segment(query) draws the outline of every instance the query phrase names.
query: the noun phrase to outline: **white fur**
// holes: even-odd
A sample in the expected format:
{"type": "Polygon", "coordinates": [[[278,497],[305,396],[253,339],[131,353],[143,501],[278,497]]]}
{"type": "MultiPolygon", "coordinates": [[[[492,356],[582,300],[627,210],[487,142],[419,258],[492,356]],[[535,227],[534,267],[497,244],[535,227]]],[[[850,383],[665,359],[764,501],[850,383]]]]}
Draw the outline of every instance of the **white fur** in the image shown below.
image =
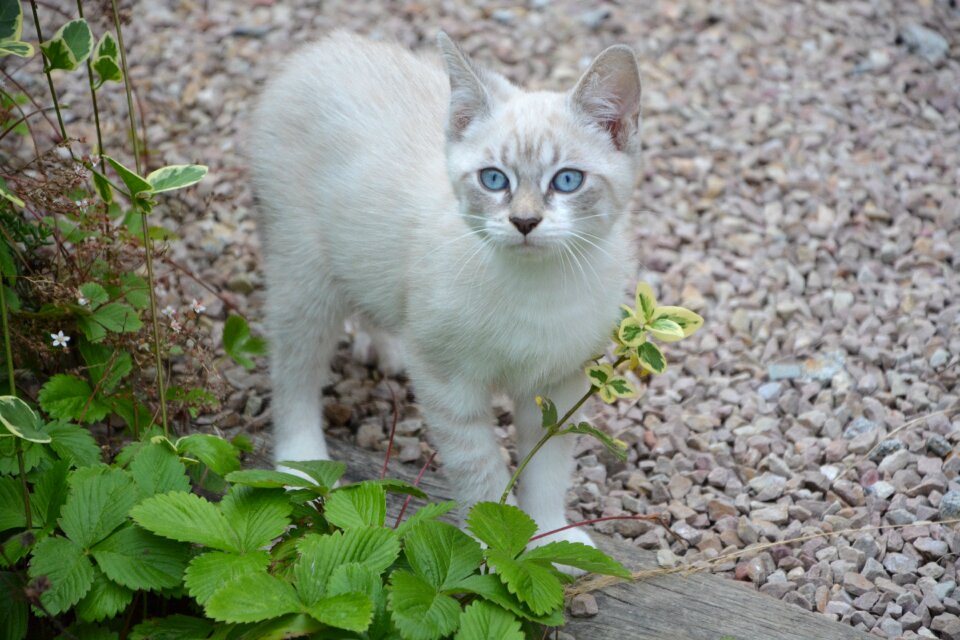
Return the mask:
{"type": "MultiPolygon", "coordinates": [[[[571,406],[587,387],[581,366],[607,342],[632,262],[625,209],[633,189],[636,170],[639,85],[633,53],[615,46],[600,56],[575,93],[524,92],[497,75],[477,70],[444,35],[439,39],[449,75],[436,57],[418,57],[400,48],[338,33],[296,54],[265,91],[254,118],[251,152],[266,258],[268,332],[271,343],[276,460],[327,458],[321,423],[320,391],[345,318],[358,313],[366,324],[400,337],[409,373],[456,497],[465,505],[498,498],[509,478],[492,431],[491,393],[505,392],[514,398],[519,452],[524,455],[542,434],[534,397],[539,394],[553,398],[561,409],[571,406]],[[583,188],[595,189],[598,201],[588,215],[576,211],[568,194],[545,195],[556,170],[571,166],[587,173],[583,188]],[[500,167],[511,179],[512,195],[484,193],[476,174],[486,166],[500,167]],[[538,211],[544,219],[526,238],[509,222],[510,212],[538,211]],[[616,110],[630,120],[617,129],[627,144],[611,136],[609,122],[616,96],[636,104],[616,110]],[[455,108],[450,110],[451,81],[455,89],[455,108]]],[[[541,451],[524,474],[516,498],[544,531],[564,526],[564,498],[572,468],[572,438],[560,438],[541,451]]],[[[590,542],[585,533],[572,529],[557,538],[590,542]]],[[[396,369],[398,348],[394,342],[387,357],[396,369]]]]}

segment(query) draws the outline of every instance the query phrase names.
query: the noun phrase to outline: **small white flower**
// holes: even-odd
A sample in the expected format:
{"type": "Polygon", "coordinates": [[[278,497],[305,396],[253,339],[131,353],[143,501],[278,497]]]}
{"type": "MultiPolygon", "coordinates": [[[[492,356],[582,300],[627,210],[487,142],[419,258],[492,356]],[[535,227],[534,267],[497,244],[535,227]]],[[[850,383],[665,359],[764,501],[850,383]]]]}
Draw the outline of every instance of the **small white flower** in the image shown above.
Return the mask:
{"type": "Polygon", "coordinates": [[[86,211],[89,205],[89,201],[85,199],[75,201],[75,205],[83,212],[87,212],[86,211]]]}
{"type": "Polygon", "coordinates": [[[89,300],[82,295],[80,295],[77,299],[77,303],[81,306],[86,306],[89,304],[89,300]]]}
{"type": "Polygon", "coordinates": [[[62,347],[67,348],[68,342],[72,339],[68,336],[64,335],[63,331],[61,330],[56,334],[50,334],[53,341],[53,347],[62,347]]]}
{"type": "Polygon", "coordinates": [[[198,315],[203,313],[207,308],[196,299],[193,299],[191,303],[191,307],[194,312],[198,315]]]}
{"type": "Polygon", "coordinates": [[[160,312],[164,315],[168,317],[173,317],[176,313],[176,311],[172,306],[168,305],[160,312]]]}
{"type": "Polygon", "coordinates": [[[170,325],[172,330],[176,333],[180,333],[182,329],[182,325],[177,321],[176,320],[172,320],[170,325]]]}

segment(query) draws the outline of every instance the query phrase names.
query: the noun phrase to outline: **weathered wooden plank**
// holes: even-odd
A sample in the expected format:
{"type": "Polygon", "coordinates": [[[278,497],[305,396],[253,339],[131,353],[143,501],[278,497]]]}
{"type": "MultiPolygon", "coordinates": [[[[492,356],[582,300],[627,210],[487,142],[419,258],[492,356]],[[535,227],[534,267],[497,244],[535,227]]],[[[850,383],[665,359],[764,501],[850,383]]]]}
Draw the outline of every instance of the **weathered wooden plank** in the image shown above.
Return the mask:
{"type": "MultiPolygon", "coordinates": [[[[620,583],[594,592],[601,611],[593,618],[569,618],[564,630],[579,640],[591,640],[597,638],[639,640],[718,640],[727,636],[740,640],[866,640],[874,637],[755,591],[741,583],[709,574],[672,574],[629,583],[620,583]]],[[[347,480],[354,481],[376,477],[382,465],[382,458],[371,452],[359,450],[341,442],[329,441],[333,457],[348,464],[347,480]]],[[[655,554],[593,532],[598,545],[633,570],[656,568],[655,554]]],[[[434,499],[448,499],[449,494],[440,472],[427,472],[419,485],[434,499]]],[[[410,465],[390,464],[389,476],[412,481],[418,470],[410,465]]],[[[400,503],[393,503],[389,511],[395,517],[400,503]]]]}

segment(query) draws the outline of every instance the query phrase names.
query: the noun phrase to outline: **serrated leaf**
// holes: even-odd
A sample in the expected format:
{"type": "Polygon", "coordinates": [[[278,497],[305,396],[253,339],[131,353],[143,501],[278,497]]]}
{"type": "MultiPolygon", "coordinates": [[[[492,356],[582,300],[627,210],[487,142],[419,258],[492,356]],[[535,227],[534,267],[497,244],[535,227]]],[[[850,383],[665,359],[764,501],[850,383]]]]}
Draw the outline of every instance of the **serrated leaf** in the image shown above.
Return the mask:
{"type": "Polygon", "coordinates": [[[626,578],[631,578],[631,573],[623,565],[600,550],[581,543],[565,541],[555,541],[527,551],[520,556],[518,560],[536,560],[571,566],[590,572],[626,578]]]}
{"type": "Polygon", "coordinates": [[[138,493],[130,476],[124,470],[98,465],[75,470],[69,481],[69,493],[61,512],[60,525],[67,537],[85,549],[102,540],[127,519],[129,511],[139,498],[138,493]]]}
{"type": "Polygon", "coordinates": [[[704,321],[702,317],[694,312],[682,307],[673,306],[658,307],[654,315],[654,319],[663,319],[672,321],[681,327],[684,337],[690,336],[702,326],[704,321]]]}
{"type": "Polygon", "coordinates": [[[390,478],[385,478],[381,479],[367,480],[363,484],[370,484],[382,487],[386,492],[412,496],[423,500],[427,500],[428,496],[423,490],[409,482],[403,480],[390,478]]]}
{"type": "Polygon", "coordinates": [[[191,490],[189,479],[186,474],[186,468],[175,453],[168,446],[150,442],[141,447],[129,465],[129,469],[134,480],[145,498],[160,493],[166,493],[172,491],[187,492],[191,490]]]}
{"type": "Polygon", "coordinates": [[[8,395],[0,397],[0,426],[5,431],[0,431],[0,437],[7,436],[13,436],[31,442],[43,444],[51,442],[51,437],[43,431],[43,423],[35,411],[20,398],[8,395]]]}
{"type": "Polygon", "coordinates": [[[230,315],[225,322],[222,339],[225,353],[236,362],[247,369],[251,369],[256,365],[247,355],[261,355],[266,352],[266,343],[262,339],[252,336],[249,326],[243,317],[236,315],[230,315]]]}
{"type": "Polygon", "coordinates": [[[676,342],[684,338],[684,332],[680,325],[671,319],[664,317],[655,317],[649,327],[650,333],[656,338],[664,342],[676,342]]]}
{"type": "Polygon", "coordinates": [[[475,574],[467,577],[455,586],[451,591],[462,593],[471,593],[479,596],[518,616],[546,626],[554,627],[560,626],[565,622],[561,610],[552,611],[545,615],[538,615],[532,612],[511,593],[495,574],[491,573],[483,575],[475,574]]]}
{"type": "Polygon", "coordinates": [[[646,341],[644,325],[636,318],[631,316],[622,320],[617,331],[617,335],[621,343],[628,347],[636,347],[646,341]]]}
{"type": "Polygon", "coordinates": [[[93,390],[86,380],[67,374],[58,374],[49,379],[42,387],[38,396],[38,401],[42,409],[53,418],[68,421],[80,421],[91,423],[103,419],[109,411],[109,407],[93,396],[93,390]]]}
{"type": "Polygon", "coordinates": [[[0,572],[0,637],[12,640],[23,640],[26,636],[28,624],[28,616],[29,612],[26,600],[22,595],[22,579],[19,574],[11,572],[0,572]]]}
{"type": "Polygon", "coordinates": [[[535,521],[520,509],[514,506],[490,502],[481,502],[475,504],[466,518],[467,526],[472,533],[491,548],[500,550],[513,557],[522,551],[538,528],[535,521]]]}
{"type": "Polygon", "coordinates": [[[92,554],[103,572],[112,580],[126,587],[136,590],[155,590],[174,587],[180,584],[183,573],[187,565],[188,549],[183,545],[154,535],[135,526],[120,529],[92,548],[92,554]]]}
{"type": "Polygon", "coordinates": [[[346,470],[346,465],[341,462],[326,460],[316,460],[314,461],[285,461],[277,463],[279,467],[288,468],[302,472],[315,481],[321,486],[327,488],[332,488],[343,475],[346,470]]]}
{"type": "Polygon", "coordinates": [[[106,329],[92,318],[92,316],[78,316],[76,320],[77,325],[88,341],[95,343],[103,341],[106,336],[106,329]]]}
{"type": "Polygon", "coordinates": [[[214,626],[211,621],[200,618],[176,614],[162,618],[151,618],[133,627],[127,640],[204,640],[210,636],[214,626]]]}
{"type": "MultiPolygon", "coordinates": [[[[326,626],[306,614],[290,614],[277,618],[250,625],[245,625],[241,628],[229,629],[233,632],[228,636],[229,640],[286,640],[290,638],[306,637],[319,631],[326,631],[323,637],[330,636],[331,632],[326,626]]],[[[221,636],[215,633],[211,640],[224,640],[221,636]]],[[[319,638],[320,636],[315,635],[311,637],[319,638]]]]}
{"type": "Polygon", "coordinates": [[[521,623],[513,615],[499,607],[494,606],[484,601],[480,600],[469,605],[463,612],[460,619],[460,628],[454,640],[524,640],[525,637],[521,630],[521,623]]]}
{"type": "Polygon", "coordinates": [[[93,37],[88,24],[83,18],[68,21],[55,33],[53,37],[40,45],[47,61],[47,70],[59,69],[70,71],[75,70],[90,54],[93,47],[93,37]]]}
{"type": "Polygon", "coordinates": [[[143,325],[137,311],[126,303],[114,302],[102,306],[95,310],[91,317],[93,321],[99,324],[108,331],[116,333],[130,333],[139,331],[143,325]]]}
{"type": "Polygon", "coordinates": [[[75,610],[80,619],[89,622],[98,622],[115,616],[129,606],[133,597],[133,591],[110,580],[99,569],[95,569],[95,575],[91,588],[83,598],[77,604],[75,610]]]}
{"type": "Polygon", "coordinates": [[[110,297],[105,288],[100,284],[93,282],[88,282],[80,286],[79,289],[82,296],[88,300],[88,304],[91,310],[92,310],[109,301],[110,297]]]}
{"type": "Polygon", "coordinates": [[[148,498],[135,507],[129,514],[142,527],[158,535],[175,540],[200,544],[216,549],[234,552],[240,552],[240,545],[236,535],[229,525],[225,516],[215,505],[200,497],[190,493],[170,492],[148,498]]]}
{"type": "Polygon", "coordinates": [[[534,562],[516,560],[508,554],[496,549],[487,549],[486,554],[487,560],[496,570],[497,575],[511,593],[515,595],[536,614],[544,614],[563,608],[563,587],[560,581],[554,574],[555,570],[534,562]]]}
{"type": "Polygon", "coordinates": [[[19,480],[11,476],[0,476],[0,533],[9,529],[23,527],[26,523],[25,505],[23,499],[23,493],[22,486],[19,480]]]}
{"type": "Polygon", "coordinates": [[[479,544],[469,536],[450,524],[429,520],[421,523],[411,530],[404,540],[404,554],[414,572],[426,579],[432,586],[442,591],[471,574],[478,568],[483,559],[483,553],[479,544]]]}
{"type": "Polygon", "coordinates": [[[73,606],[90,590],[94,577],[94,568],[90,560],[84,553],[82,548],[71,540],[57,536],[42,539],[34,548],[29,570],[30,577],[34,579],[44,576],[49,580],[50,587],[40,595],[41,602],[50,614],[56,615],[65,611],[73,606]]]}
{"type": "Polygon", "coordinates": [[[373,603],[369,596],[359,593],[345,593],[321,599],[306,608],[310,616],[321,622],[330,626],[356,632],[361,632],[367,629],[372,620],[373,612],[373,603]]]}
{"type": "Polygon", "coordinates": [[[160,193],[185,188],[199,182],[208,173],[208,167],[201,165],[170,165],[151,172],[145,179],[152,185],[154,193],[160,193]]]}
{"type": "Polygon", "coordinates": [[[338,566],[353,563],[357,563],[379,574],[393,564],[401,551],[397,536],[392,530],[381,528],[356,529],[325,535],[307,534],[296,544],[300,555],[294,566],[294,573],[297,589],[303,602],[309,604],[318,600],[327,593],[327,585],[329,578],[338,566]]]}
{"type": "Polygon", "coordinates": [[[46,533],[37,528],[25,530],[14,534],[2,541],[0,545],[0,567],[12,567],[30,552],[38,538],[42,538],[46,533]]]}
{"type": "Polygon", "coordinates": [[[130,353],[113,349],[109,346],[82,341],[79,345],[79,350],[87,366],[87,372],[92,385],[98,388],[100,393],[109,394],[113,392],[121,380],[131,372],[133,365],[130,353]]]}
{"type": "Polygon", "coordinates": [[[123,289],[123,295],[129,304],[137,309],[144,309],[150,305],[150,290],[149,286],[144,278],[134,273],[128,272],[120,275],[120,279],[123,289]]]}
{"type": "Polygon", "coordinates": [[[391,574],[392,589],[388,597],[390,612],[403,640],[436,640],[455,631],[459,623],[460,607],[458,601],[449,596],[438,593],[437,589],[420,576],[398,569],[391,574]]]}
{"type": "Polygon", "coordinates": [[[612,453],[622,461],[627,459],[627,449],[626,444],[622,441],[614,438],[603,431],[594,427],[585,421],[564,430],[564,432],[584,434],[592,436],[598,440],[612,453]]]}
{"type": "Polygon", "coordinates": [[[636,293],[636,310],[645,322],[650,322],[653,318],[654,313],[657,307],[656,299],[652,288],[647,282],[641,282],[637,284],[636,293]]]}
{"type": "Polygon", "coordinates": [[[360,483],[360,484],[342,487],[331,493],[324,504],[324,517],[333,525],[343,529],[356,528],[370,526],[383,527],[386,510],[385,490],[380,486],[370,483],[360,483]]]}
{"type": "Polygon", "coordinates": [[[34,514],[34,524],[50,525],[50,529],[60,516],[60,512],[69,492],[68,477],[70,462],[66,460],[61,460],[48,467],[35,482],[30,504],[34,514]]]}
{"type": "Polygon", "coordinates": [[[226,583],[211,596],[204,605],[204,610],[207,616],[215,620],[234,623],[257,622],[300,611],[302,606],[292,585],[279,578],[263,572],[255,572],[242,575],[226,583]]]}
{"type": "Polygon", "coordinates": [[[666,368],[666,359],[659,347],[653,343],[647,342],[640,346],[637,351],[640,365],[643,369],[656,374],[663,373],[666,368]]]}
{"type": "Polygon", "coordinates": [[[270,556],[264,551],[256,551],[241,555],[217,551],[211,551],[197,556],[190,561],[184,575],[184,582],[190,595],[202,605],[223,585],[243,575],[265,571],[270,562],[270,556]]]}
{"type": "Polygon", "coordinates": [[[437,518],[456,508],[457,503],[453,501],[447,501],[438,503],[429,503],[425,505],[398,525],[396,528],[397,535],[402,539],[420,523],[437,518]]]}
{"type": "Polygon", "coordinates": [[[261,488],[283,488],[287,487],[316,488],[320,487],[313,481],[300,476],[279,471],[256,469],[232,471],[224,479],[233,484],[261,488]]]}
{"type": "Polygon", "coordinates": [[[177,448],[180,452],[189,454],[194,456],[218,475],[223,476],[240,468],[240,464],[237,451],[227,440],[211,435],[198,433],[179,439],[176,443],[177,448]]]}
{"type": "Polygon", "coordinates": [[[151,184],[143,178],[114,159],[109,156],[104,155],[103,157],[113,168],[129,191],[129,195],[136,200],[136,196],[141,193],[148,192],[152,192],[153,188],[151,184]]]}
{"type": "Polygon", "coordinates": [[[556,425],[558,418],[558,413],[556,405],[548,398],[537,396],[536,399],[536,403],[541,412],[541,424],[544,429],[556,425]]]}
{"type": "Polygon", "coordinates": [[[592,365],[585,368],[584,371],[594,387],[602,388],[614,374],[612,366],[608,364],[603,364],[599,365],[592,365]]]}
{"type": "Polygon", "coordinates": [[[289,517],[292,507],[288,499],[281,492],[243,487],[233,487],[220,503],[220,508],[237,537],[240,552],[253,551],[267,545],[275,538],[280,537],[289,525],[289,517]]]}
{"type": "Polygon", "coordinates": [[[47,434],[51,437],[50,448],[62,459],[68,461],[74,466],[80,468],[94,465],[101,462],[101,451],[100,447],[91,433],[88,429],[76,425],[65,423],[53,423],[46,427],[47,434]]]}
{"type": "Polygon", "coordinates": [[[328,579],[326,593],[331,596],[347,593],[362,593],[368,595],[374,602],[383,592],[383,585],[381,581],[381,576],[370,568],[359,563],[346,563],[336,567],[328,579]]]}

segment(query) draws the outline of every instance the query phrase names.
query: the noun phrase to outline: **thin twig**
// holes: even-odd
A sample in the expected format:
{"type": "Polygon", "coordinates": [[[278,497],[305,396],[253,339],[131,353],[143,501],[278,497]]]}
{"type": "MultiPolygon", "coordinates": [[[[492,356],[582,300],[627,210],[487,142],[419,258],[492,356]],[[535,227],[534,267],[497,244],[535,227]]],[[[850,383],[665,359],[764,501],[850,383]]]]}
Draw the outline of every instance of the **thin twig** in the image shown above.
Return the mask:
{"type": "MultiPolygon", "coordinates": [[[[51,71],[48,67],[46,55],[41,46],[41,58],[44,63],[44,73],[46,77],[56,113],[62,140],[66,145],[73,159],[73,152],[68,141],[64,123],[61,112],[58,99],[52,78],[51,71]]],[[[36,0],[31,0],[31,6],[38,40],[41,45],[44,41],[37,10],[37,4],[36,0]]]]}
{"type": "Polygon", "coordinates": [[[397,399],[393,388],[386,379],[383,380],[391,394],[392,406],[392,422],[388,442],[380,475],[380,479],[384,479],[386,475],[387,470],[394,443],[395,433],[398,420],[399,412],[397,399]]]}
{"type": "MultiPolygon", "coordinates": [[[[415,480],[413,486],[418,486],[424,474],[433,461],[436,455],[436,451],[433,451],[422,467],[415,480]]],[[[398,527],[413,496],[408,495],[405,499],[394,525],[394,530],[398,527]]]]}

